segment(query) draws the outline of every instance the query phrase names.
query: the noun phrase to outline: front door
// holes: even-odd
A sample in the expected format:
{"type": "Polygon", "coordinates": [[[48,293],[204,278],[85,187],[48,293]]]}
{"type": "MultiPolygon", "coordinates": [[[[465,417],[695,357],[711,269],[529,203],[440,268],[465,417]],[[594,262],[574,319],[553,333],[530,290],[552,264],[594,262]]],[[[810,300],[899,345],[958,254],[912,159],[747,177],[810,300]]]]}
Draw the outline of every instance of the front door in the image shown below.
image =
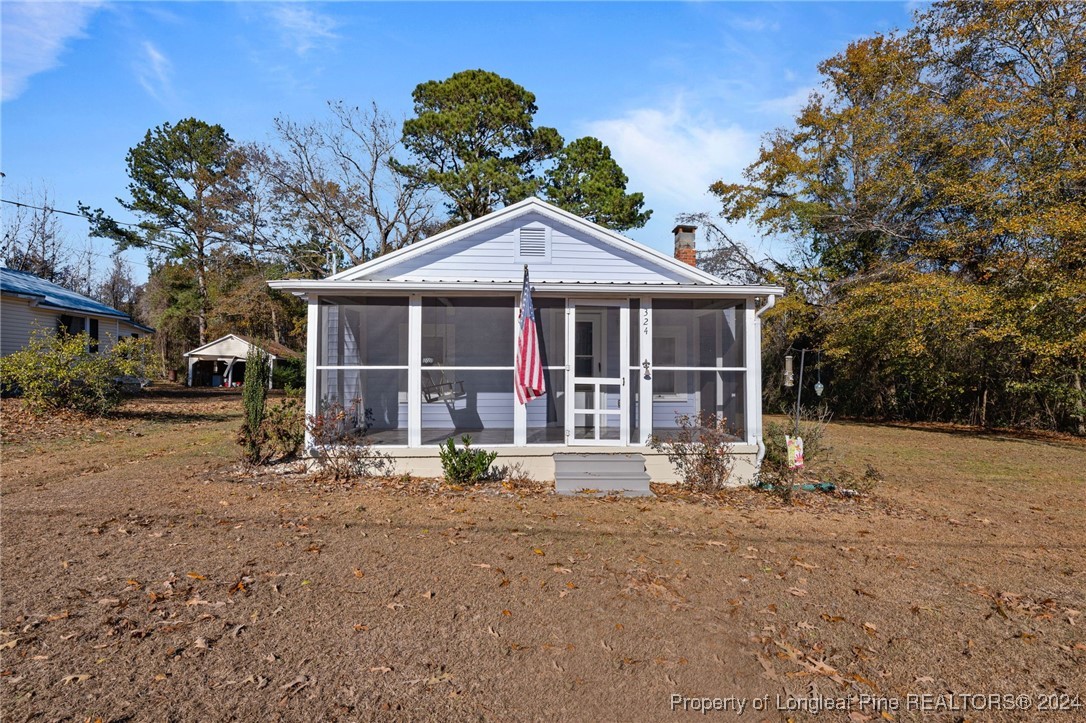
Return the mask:
{"type": "Polygon", "coordinates": [[[626,376],[628,345],[628,319],[624,302],[570,301],[571,324],[567,325],[567,348],[572,351],[567,388],[574,393],[567,395],[566,436],[570,444],[589,445],[626,445],[627,432],[623,420],[627,401],[626,376]]]}

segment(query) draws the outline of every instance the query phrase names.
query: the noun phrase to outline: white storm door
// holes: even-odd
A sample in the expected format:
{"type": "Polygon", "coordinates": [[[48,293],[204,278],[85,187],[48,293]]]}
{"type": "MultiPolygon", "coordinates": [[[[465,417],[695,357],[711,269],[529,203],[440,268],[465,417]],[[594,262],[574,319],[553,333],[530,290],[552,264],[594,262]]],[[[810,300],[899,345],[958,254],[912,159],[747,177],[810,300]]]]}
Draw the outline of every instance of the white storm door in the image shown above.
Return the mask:
{"type": "Polygon", "coordinates": [[[624,423],[624,412],[628,403],[627,376],[629,323],[627,301],[583,301],[571,300],[569,308],[571,323],[567,324],[567,348],[570,360],[567,370],[567,391],[566,438],[570,445],[627,445],[628,428],[624,423]]]}

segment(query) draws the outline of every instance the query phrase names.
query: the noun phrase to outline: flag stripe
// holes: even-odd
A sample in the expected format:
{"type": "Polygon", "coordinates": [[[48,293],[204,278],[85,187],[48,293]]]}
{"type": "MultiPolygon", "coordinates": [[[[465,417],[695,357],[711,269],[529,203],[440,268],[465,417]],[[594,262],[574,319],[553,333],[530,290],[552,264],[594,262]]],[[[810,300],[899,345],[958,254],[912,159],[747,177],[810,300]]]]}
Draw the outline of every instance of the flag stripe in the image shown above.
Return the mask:
{"type": "Polygon", "coordinates": [[[538,332],[534,317],[534,306],[532,300],[527,266],[525,266],[524,280],[519,320],[515,374],[515,389],[518,402],[522,404],[542,396],[546,393],[541,357],[538,342],[538,332]]]}

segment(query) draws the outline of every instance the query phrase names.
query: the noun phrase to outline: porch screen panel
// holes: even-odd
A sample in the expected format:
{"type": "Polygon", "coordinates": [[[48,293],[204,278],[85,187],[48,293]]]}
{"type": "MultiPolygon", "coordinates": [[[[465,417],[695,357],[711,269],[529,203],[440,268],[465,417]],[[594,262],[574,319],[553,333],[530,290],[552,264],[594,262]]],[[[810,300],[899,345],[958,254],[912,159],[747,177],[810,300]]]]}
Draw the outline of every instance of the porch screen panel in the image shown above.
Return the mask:
{"type": "Polygon", "coordinates": [[[653,366],[653,404],[652,425],[654,433],[665,438],[678,426],[680,417],[694,418],[702,414],[723,418],[738,440],[745,436],[744,386],[746,369],[743,348],[743,302],[732,300],[681,300],[657,299],[653,301],[652,324],[653,366]]]}
{"type": "Polygon", "coordinates": [[[321,299],[318,366],[398,366],[406,368],[408,364],[407,344],[408,302],[407,297],[367,297],[357,298],[336,297],[321,299]]]}
{"type": "Polygon", "coordinates": [[[348,437],[364,437],[372,443],[402,445],[408,443],[408,297],[324,297],[318,311],[318,355],[317,364],[318,412],[328,419],[337,419],[336,428],[348,437]]]}
{"type": "Polygon", "coordinates": [[[514,350],[514,296],[499,297],[422,297],[421,380],[421,440],[424,445],[439,444],[451,437],[458,439],[465,434],[471,435],[474,444],[512,444],[515,400],[513,388],[514,350]]]}
{"type": "Polygon", "coordinates": [[[530,401],[526,406],[526,443],[531,444],[562,444],[565,440],[565,344],[566,320],[565,299],[534,298],[541,358],[547,391],[544,396],[530,401]]]}
{"type": "Polygon", "coordinates": [[[406,444],[408,427],[407,369],[321,369],[316,373],[319,392],[318,412],[326,423],[345,440],[362,437],[375,444],[406,444]]]}

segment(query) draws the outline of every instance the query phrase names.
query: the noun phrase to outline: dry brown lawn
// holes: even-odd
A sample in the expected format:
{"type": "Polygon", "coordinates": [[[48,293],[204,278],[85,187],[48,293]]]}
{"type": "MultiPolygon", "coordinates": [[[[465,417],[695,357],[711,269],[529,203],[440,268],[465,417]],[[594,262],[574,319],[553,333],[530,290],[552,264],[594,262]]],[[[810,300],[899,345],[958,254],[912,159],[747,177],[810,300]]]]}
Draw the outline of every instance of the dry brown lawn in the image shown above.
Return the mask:
{"type": "Polygon", "coordinates": [[[0,703],[4,720],[649,720],[673,718],[673,693],[747,707],[714,714],[724,720],[882,720],[859,696],[881,697],[905,707],[910,694],[961,706],[954,694],[1030,695],[1031,711],[888,711],[892,720],[1085,720],[1086,709],[1041,714],[1036,705],[1086,699],[1086,448],[1081,441],[986,434],[964,429],[832,424],[829,438],[836,464],[860,472],[871,462],[885,477],[871,496],[858,500],[804,494],[789,508],[768,496],[740,489],[714,501],[680,496],[631,501],[559,498],[490,486],[474,491],[441,490],[434,483],[397,481],[344,487],[281,474],[239,472],[234,437],[240,418],[240,395],[165,389],[126,406],[116,420],[90,421],[69,417],[33,422],[10,400],[3,400],[2,601],[0,608],[0,703]],[[854,697],[851,711],[777,711],[777,699],[795,704],[854,697]],[[768,695],[768,711],[751,708],[768,695]]]}

